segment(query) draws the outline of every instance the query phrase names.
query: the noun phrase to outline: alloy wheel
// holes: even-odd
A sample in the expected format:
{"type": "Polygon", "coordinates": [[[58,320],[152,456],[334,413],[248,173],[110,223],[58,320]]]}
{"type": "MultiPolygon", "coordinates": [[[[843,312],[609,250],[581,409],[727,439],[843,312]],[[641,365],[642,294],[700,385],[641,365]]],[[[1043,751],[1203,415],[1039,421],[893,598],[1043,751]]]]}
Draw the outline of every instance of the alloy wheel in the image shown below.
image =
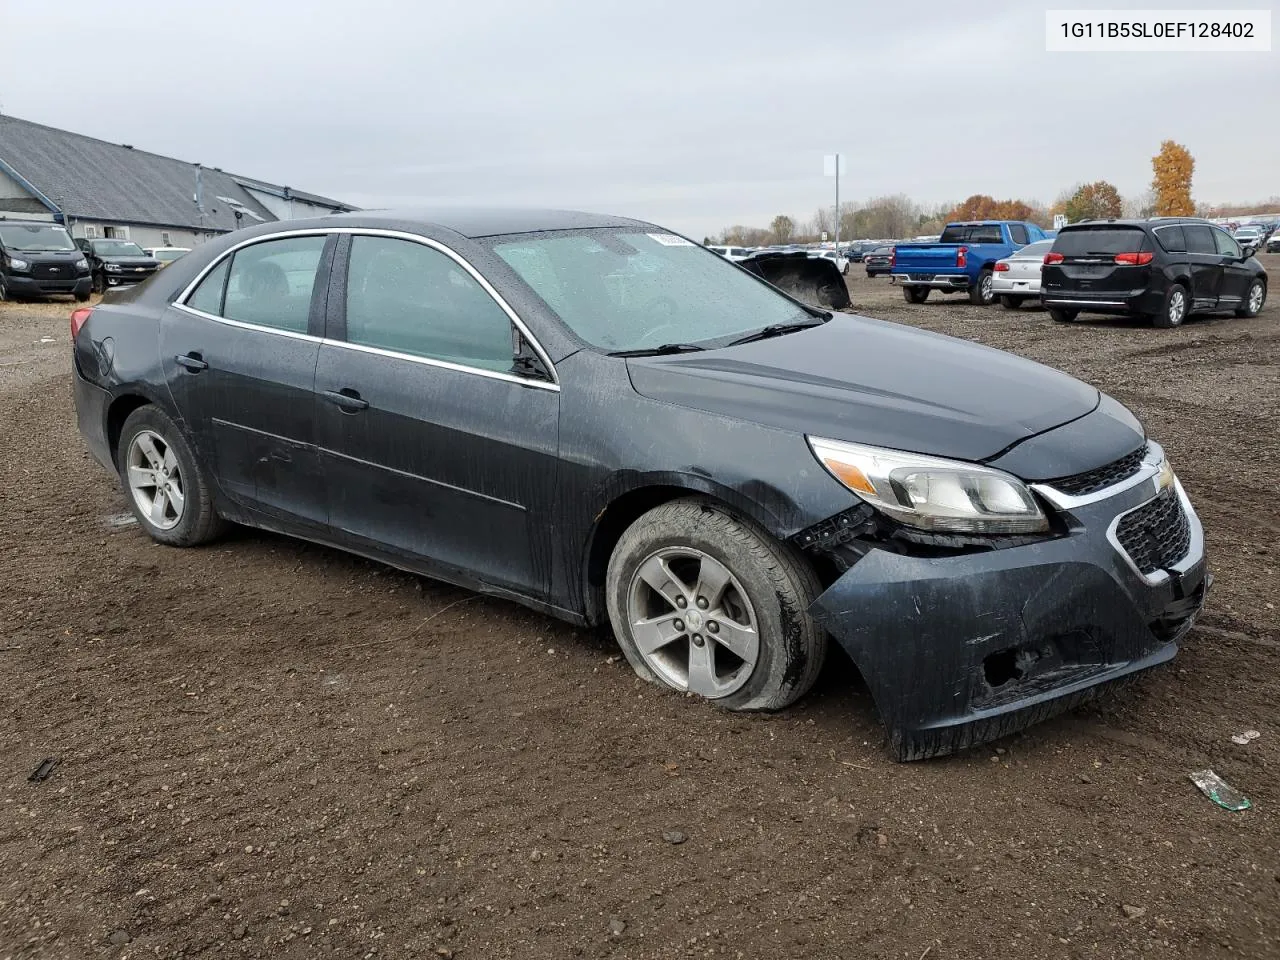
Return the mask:
{"type": "Polygon", "coordinates": [[[993,289],[993,279],[988,275],[981,280],[980,293],[984,303],[990,303],[994,300],[993,289]]]}
{"type": "Polygon", "coordinates": [[[157,529],[169,530],[181,522],[185,507],[185,493],[180,469],[174,452],[160,435],[150,430],[142,430],[131,440],[127,456],[127,470],[128,484],[135,503],[142,515],[157,529]]]}
{"type": "Polygon", "coordinates": [[[1265,292],[1265,288],[1261,282],[1255,282],[1250,291],[1248,306],[1250,314],[1255,314],[1261,311],[1264,302],[1265,292]]]}
{"type": "Polygon", "coordinates": [[[1186,303],[1185,296],[1181,289],[1175,289],[1171,295],[1168,308],[1168,317],[1171,325],[1178,325],[1182,320],[1184,316],[1186,308],[1186,303]]]}
{"type": "Polygon", "coordinates": [[[760,639],[753,607],[740,582],[721,562],[692,547],[670,547],[653,553],[639,565],[629,587],[627,616],[634,641],[647,666],[672,687],[711,699],[726,697],[741,689],[749,680],[760,655],[760,639]]]}

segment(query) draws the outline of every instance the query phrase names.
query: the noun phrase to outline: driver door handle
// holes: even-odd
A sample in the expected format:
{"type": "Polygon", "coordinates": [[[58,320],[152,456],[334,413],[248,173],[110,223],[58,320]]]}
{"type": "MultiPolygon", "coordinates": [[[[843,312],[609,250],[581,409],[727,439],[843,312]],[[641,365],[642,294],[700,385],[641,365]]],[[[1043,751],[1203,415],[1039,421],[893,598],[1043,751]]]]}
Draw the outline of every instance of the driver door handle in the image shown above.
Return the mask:
{"type": "Polygon", "coordinates": [[[196,373],[207,369],[209,365],[198,352],[193,352],[185,355],[179,355],[175,357],[175,361],[181,366],[191,372],[196,373]]]}
{"type": "Polygon", "coordinates": [[[365,410],[369,407],[369,402],[363,399],[357,391],[348,388],[338,391],[324,391],[323,395],[326,400],[336,405],[345,412],[353,413],[365,410]]]}

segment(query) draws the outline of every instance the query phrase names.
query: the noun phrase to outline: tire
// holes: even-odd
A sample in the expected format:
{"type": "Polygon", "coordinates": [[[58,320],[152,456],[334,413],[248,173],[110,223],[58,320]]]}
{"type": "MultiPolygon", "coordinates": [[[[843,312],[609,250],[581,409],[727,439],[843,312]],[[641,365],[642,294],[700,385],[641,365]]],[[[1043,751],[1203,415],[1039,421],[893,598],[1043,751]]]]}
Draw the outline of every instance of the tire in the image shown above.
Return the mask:
{"type": "Polygon", "coordinates": [[[139,523],[152,539],[169,546],[190,547],[209,542],[222,532],[225,524],[214,508],[210,481],[183,434],[169,417],[156,406],[148,405],[139,408],[129,415],[122,428],[116,456],[116,465],[128,503],[139,523]],[[168,494],[163,495],[164,505],[157,511],[144,509],[144,502],[154,503],[162,498],[155,483],[136,490],[131,482],[131,465],[136,466],[141,474],[151,474],[155,479],[172,483],[172,489],[183,496],[180,510],[168,494]],[[142,439],[144,435],[150,442],[150,448],[142,439]],[[162,476],[157,468],[169,471],[162,476]]]}
{"type": "Polygon", "coordinates": [[[753,522],[705,499],[689,498],[666,503],[641,516],[621,537],[609,561],[605,590],[610,620],[624,655],[639,677],[677,691],[694,691],[719,706],[733,711],[780,710],[804,695],[817,679],[826,656],[827,636],[804,611],[821,590],[815,574],[801,558],[753,522]],[[647,620],[654,626],[653,637],[671,637],[649,645],[647,656],[634,628],[647,620]],[[727,638],[733,638],[741,649],[755,639],[751,660],[733,655],[727,638]],[[698,592],[704,579],[722,584],[704,605],[698,592]],[[710,654],[711,670],[694,671],[698,650],[710,654]],[[661,594],[651,584],[656,580],[666,586],[661,594]],[[738,629],[744,624],[754,625],[754,631],[738,629]]]}
{"type": "Polygon", "coordinates": [[[993,272],[989,269],[985,269],[980,272],[976,281],[969,291],[970,304],[984,306],[992,304],[996,300],[992,285],[993,281],[993,272]]]}
{"type": "Polygon", "coordinates": [[[905,302],[916,304],[924,304],[928,299],[931,291],[928,287],[919,288],[921,287],[904,286],[902,289],[905,302]]]}
{"type": "Polygon", "coordinates": [[[1257,316],[1265,303],[1267,290],[1266,283],[1262,278],[1256,278],[1251,284],[1245,299],[1245,306],[1235,311],[1236,317],[1247,318],[1257,316]]]}
{"type": "Polygon", "coordinates": [[[0,302],[4,302],[8,300],[8,294],[7,285],[3,277],[0,277],[0,302]]]}
{"type": "Polygon", "coordinates": [[[1002,295],[1000,298],[1001,305],[1006,309],[1013,310],[1019,310],[1022,304],[1022,297],[1007,295],[1002,295]]]}
{"type": "Polygon", "coordinates": [[[105,292],[106,283],[103,274],[95,272],[92,276],[91,285],[91,292],[97,294],[101,294],[105,292]]]}
{"type": "Polygon", "coordinates": [[[1180,326],[1187,316],[1189,304],[1189,295],[1186,287],[1179,283],[1173,283],[1167,290],[1161,310],[1151,317],[1154,327],[1167,329],[1180,326]]]}
{"type": "Polygon", "coordinates": [[[73,294],[76,302],[85,302],[89,300],[90,296],[89,292],[81,292],[77,291],[73,294]]]}
{"type": "Polygon", "coordinates": [[[1048,314],[1053,321],[1059,323],[1070,323],[1075,321],[1078,315],[1078,311],[1052,308],[1048,308],[1048,314]]]}

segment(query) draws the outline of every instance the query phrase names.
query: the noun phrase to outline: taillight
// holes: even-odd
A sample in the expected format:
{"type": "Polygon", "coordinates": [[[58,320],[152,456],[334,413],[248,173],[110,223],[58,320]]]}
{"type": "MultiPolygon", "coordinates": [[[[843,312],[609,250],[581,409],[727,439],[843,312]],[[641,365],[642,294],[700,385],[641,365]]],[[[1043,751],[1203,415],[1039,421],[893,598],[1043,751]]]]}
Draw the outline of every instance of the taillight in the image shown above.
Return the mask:
{"type": "Polygon", "coordinates": [[[892,269],[892,267],[896,266],[896,248],[891,250],[889,265],[892,269]]]}
{"type": "Polygon", "coordinates": [[[994,268],[995,272],[1006,272],[1010,270],[1010,267],[1008,263],[1001,261],[996,263],[994,268]]]}
{"type": "Polygon", "coordinates": [[[1064,257],[1061,253],[1051,252],[1044,256],[1043,264],[1047,265],[1063,263],[1064,257]]]}
{"type": "Polygon", "coordinates": [[[1145,265],[1150,263],[1153,258],[1153,252],[1124,252],[1115,255],[1114,260],[1115,264],[1140,265],[1145,265]]]}
{"type": "Polygon", "coordinates": [[[961,245],[957,250],[957,257],[956,266],[959,268],[964,268],[967,264],[967,247],[961,245]]]}
{"type": "Polygon", "coordinates": [[[72,312],[70,320],[71,332],[71,336],[73,343],[76,339],[81,329],[92,313],[93,308],[78,308],[72,312]]]}

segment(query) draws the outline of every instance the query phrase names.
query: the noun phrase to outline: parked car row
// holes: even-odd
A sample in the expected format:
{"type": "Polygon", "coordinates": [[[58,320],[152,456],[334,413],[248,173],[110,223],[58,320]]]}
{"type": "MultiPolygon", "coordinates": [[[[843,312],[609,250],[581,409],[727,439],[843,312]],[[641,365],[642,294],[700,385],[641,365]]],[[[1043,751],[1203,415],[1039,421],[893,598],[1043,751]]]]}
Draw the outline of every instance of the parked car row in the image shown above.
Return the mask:
{"type": "Polygon", "coordinates": [[[129,286],[145,280],[163,267],[189,252],[189,248],[165,247],[144,250],[133,241],[108,238],[72,238],[62,224],[48,221],[14,220],[0,217],[0,301],[16,297],[41,298],[56,295],[70,295],[83,303],[93,292],[101,293],[110,288],[129,286]]]}

